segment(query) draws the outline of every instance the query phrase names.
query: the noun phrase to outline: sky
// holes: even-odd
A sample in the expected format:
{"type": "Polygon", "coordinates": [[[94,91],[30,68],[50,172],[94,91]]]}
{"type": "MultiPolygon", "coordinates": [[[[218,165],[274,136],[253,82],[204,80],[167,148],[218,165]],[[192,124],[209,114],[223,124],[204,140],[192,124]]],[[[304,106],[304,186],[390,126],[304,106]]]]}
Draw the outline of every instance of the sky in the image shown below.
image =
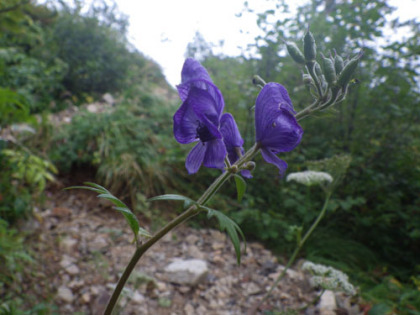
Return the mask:
{"type": "MultiPolygon", "coordinates": [[[[218,43],[223,40],[223,54],[232,56],[239,55],[241,51],[240,47],[245,48],[260,32],[256,24],[256,15],[245,14],[240,18],[236,17],[244,8],[244,0],[115,0],[121,12],[128,15],[130,23],[129,32],[129,41],[142,53],[156,61],[162,68],[169,83],[174,86],[180,82],[180,74],[185,57],[187,45],[193,40],[195,34],[198,30],[207,42],[218,43]]],[[[388,0],[391,5],[398,8],[394,15],[404,19],[420,17],[420,0],[388,0]]],[[[255,8],[260,12],[271,8],[275,1],[257,0],[248,0],[250,7],[255,8]]],[[[307,0],[290,0],[288,3],[291,10],[300,4],[307,2],[307,0]]]]}

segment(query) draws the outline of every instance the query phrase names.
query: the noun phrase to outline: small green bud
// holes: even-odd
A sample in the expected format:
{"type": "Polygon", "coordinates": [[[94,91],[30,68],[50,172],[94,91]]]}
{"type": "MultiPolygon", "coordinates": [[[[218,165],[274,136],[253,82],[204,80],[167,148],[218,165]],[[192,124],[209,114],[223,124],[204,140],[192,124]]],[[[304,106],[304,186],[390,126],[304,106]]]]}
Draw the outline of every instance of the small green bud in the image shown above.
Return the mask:
{"type": "Polygon", "coordinates": [[[335,83],[336,79],[336,73],[333,61],[329,58],[328,58],[323,55],[322,56],[323,62],[323,66],[325,78],[327,82],[331,85],[331,84],[335,83]]]}
{"type": "Polygon", "coordinates": [[[289,54],[296,63],[304,65],[305,63],[305,58],[303,54],[300,50],[295,43],[291,42],[286,42],[286,46],[289,54]]]}
{"type": "Polygon", "coordinates": [[[320,66],[318,62],[315,62],[315,74],[319,77],[323,75],[321,74],[323,74],[320,66]]]}
{"type": "Polygon", "coordinates": [[[344,67],[344,62],[341,56],[340,55],[336,55],[335,58],[334,63],[336,74],[338,75],[340,74],[344,67]]]}
{"type": "Polygon", "coordinates": [[[304,84],[309,85],[313,84],[313,80],[311,76],[308,74],[303,74],[302,78],[304,83],[304,84]]]}
{"type": "Polygon", "coordinates": [[[337,85],[343,87],[345,87],[349,82],[353,74],[357,68],[359,61],[363,54],[359,53],[356,57],[350,60],[345,66],[338,77],[337,81],[337,85]]]}
{"type": "Polygon", "coordinates": [[[305,59],[308,63],[308,61],[312,61],[316,59],[316,45],[315,40],[312,34],[308,29],[304,37],[304,53],[305,59]]]}
{"type": "Polygon", "coordinates": [[[247,170],[252,171],[255,169],[256,165],[256,163],[252,161],[248,161],[250,162],[247,162],[243,168],[247,170]]]}
{"type": "Polygon", "coordinates": [[[238,173],[239,169],[237,165],[232,165],[230,169],[230,172],[235,174],[238,173]]]}
{"type": "Polygon", "coordinates": [[[253,84],[256,85],[261,85],[263,87],[266,83],[260,76],[256,75],[254,75],[252,81],[253,84]]]}

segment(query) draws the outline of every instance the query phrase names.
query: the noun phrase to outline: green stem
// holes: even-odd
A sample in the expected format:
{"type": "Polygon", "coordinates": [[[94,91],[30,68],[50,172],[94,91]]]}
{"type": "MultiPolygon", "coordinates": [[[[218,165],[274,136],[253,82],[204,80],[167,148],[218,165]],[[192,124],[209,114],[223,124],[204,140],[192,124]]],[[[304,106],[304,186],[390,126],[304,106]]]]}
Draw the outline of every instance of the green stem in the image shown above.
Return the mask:
{"type": "Polygon", "coordinates": [[[316,305],[321,298],[324,293],[325,293],[326,289],[322,289],[321,293],[316,296],[313,300],[306,305],[300,308],[299,307],[299,311],[303,311],[307,309],[309,306],[316,305]]]}
{"type": "Polygon", "coordinates": [[[329,200],[332,192],[327,192],[326,198],[322,209],[319,214],[317,218],[306,233],[295,249],[290,258],[284,269],[264,296],[263,298],[257,305],[254,309],[255,311],[266,301],[273,291],[278,285],[288,270],[294,262],[298,254],[306,241],[318,225],[321,220],[325,214],[329,200]]]}
{"type": "Polygon", "coordinates": [[[322,89],[317,76],[314,70],[315,64],[316,63],[310,62],[309,62],[305,64],[308,71],[314,82],[319,98],[320,99],[322,99],[323,95],[322,89]]]}
{"type": "Polygon", "coordinates": [[[295,115],[296,120],[300,120],[306,117],[307,116],[309,116],[312,112],[317,110],[317,106],[322,102],[320,100],[316,100],[315,102],[302,110],[295,115]]]}
{"type": "MultiPolygon", "coordinates": [[[[184,212],[167,224],[152,237],[138,247],[124,271],[107,305],[104,315],[111,315],[113,310],[124,287],[131,273],[134,269],[137,263],[146,251],[170,231],[182,223],[196,215],[201,211],[200,206],[204,206],[233,174],[230,172],[226,171],[219,176],[207,189],[194,205],[190,207],[184,212]]],[[[255,145],[250,149],[233,165],[241,166],[252,158],[259,150],[259,146],[255,145]]]]}
{"type": "Polygon", "coordinates": [[[122,291],[131,273],[139,260],[146,251],[164,236],[171,230],[177,226],[200,212],[196,205],[193,205],[180,215],[174,219],[170,222],[144,243],[137,248],[129,263],[125,269],[109,301],[106,309],[103,315],[111,315],[113,310],[122,291]]]}

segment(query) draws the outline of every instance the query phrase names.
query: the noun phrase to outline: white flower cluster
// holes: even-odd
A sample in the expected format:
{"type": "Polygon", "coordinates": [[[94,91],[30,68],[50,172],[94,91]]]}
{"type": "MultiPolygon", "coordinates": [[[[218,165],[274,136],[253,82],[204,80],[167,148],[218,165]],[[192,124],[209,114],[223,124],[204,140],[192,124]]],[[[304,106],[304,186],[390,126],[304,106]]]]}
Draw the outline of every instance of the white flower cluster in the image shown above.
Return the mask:
{"type": "Polygon", "coordinates": [[[307,170],[307,171],[291,173],[287,176],[286,180],[289,182],[290,181],[295,181],[304,185],[308,186],[325,183],[330,183],[334,180],[333,179],[331,175],[325,172],[311,171],[307,170]]]}
{"type": "Polygon", "coordinates": [[[319,264],[315,264],[311,262],[307,261],[302,266],[302,270],[306,270],[310,272],[314,276],[310,279],[311,285],[315,286],[319,286],[325,289],[335,291],[342,291],[347,294],[352,296],[356,294],[356,290],[353,285],[349,281],[348,276],[344,273],[332,267],[319,264]]]}

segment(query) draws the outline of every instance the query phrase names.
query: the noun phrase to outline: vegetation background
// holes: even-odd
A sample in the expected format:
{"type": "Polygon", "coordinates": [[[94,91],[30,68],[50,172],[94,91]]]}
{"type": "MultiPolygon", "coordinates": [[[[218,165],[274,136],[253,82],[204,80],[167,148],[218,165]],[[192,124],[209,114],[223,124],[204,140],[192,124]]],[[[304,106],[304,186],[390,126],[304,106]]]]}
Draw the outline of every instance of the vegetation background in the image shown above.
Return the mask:
{"type": "MultiPolygon", "coordinates": [[[[254,17],[265,35],[255,39],[248,49],[257,52],[252,56],[230,57],[212,54],[212,47],[199,33],[186,50],[186,55],[201,60],[224,95],[227,110],[235,116],[248,148],[254,139],[252,106],[259,88],[252,85],[252,76],[257,73],[266,81],[280,82],[287,87],[296,108],[301,109],[313,100],[302,80],[301,70],[286,53],[283,38],[300,44],[308,23],[317,41],[318,50],[327,54],[334,49],[340,54],[353,56],[362,48],[364,55],[346,100],[334,109],[301,121],[305,132],[301,145],[286,157],[291,172],[307,169],[312,161],[343,155],[352,158],[346,176],[334,194],[327,216],[302,253],[304,258],[337,267],[347,272],[353,282],[360,286],[362,296],[374,306],[370,314],[420,314],[420,92],[419,81],[420,27],[417,21],[402,23],[388,19],[392,9],[385,0],[324,1],[315,0],[299,8],[294,19],[277,20],[273,17],[288,9],[284,1],[273,3],[273,9],[254,17]],[[408,29],[405,42],[381,40],[387,27],[408,29]]],[[[31,216],[33,207],[43,201],[48,184],[57,172],[61,176],[82,169],[94,170],[98,181],[126,200],[138,213],[158,225],[163,213],[145,205],[145,198],[162,193],[176,193],[197,197],[217,174],[217,170],[203,170],[197,175],[187,176],[183,163],[188,149],[177,144],[172,137],[172,116],[180,102],[170,97],[162,97],[171,87],[167,84],[159,66],[129,44],[127,37],[128,19],[114,7],[99,1],[82,15],[82,2],[70,7],[61,2],[55,6],[42,5],[31,1],[5,0],[0,3],[0,264],[0,299],[4,305],[13,305],[15,314],[48,312],[48,305],[41,312],[24,301],[18,301],[20,274],[28,272],[23,266],[38,258],[24,244],[28,236],[19,223],[31,216]],[[49,114],[100,99],[104,93],[113,93],[118,99],[113,113],[85,113],[76,117],[70,124],[57,127],[48,120],[49,114]]],[[[240,204],[236,201],[233,183],[211,205],[225,211],[240,225],[248,238],[263,242],[282,257],[287,257],[294,248],[293,230],[300,226],[307,227],[316,216],[323,200],[320,192],[299,187],[276,177],[276,169],[257,158],[257,171],[249,182],[247,194],[240,204]]],[[[209,222],[199,219],[197,227],[209,222]]],[[[245,2],[244,11],[253,11],[245,2]]]]}

